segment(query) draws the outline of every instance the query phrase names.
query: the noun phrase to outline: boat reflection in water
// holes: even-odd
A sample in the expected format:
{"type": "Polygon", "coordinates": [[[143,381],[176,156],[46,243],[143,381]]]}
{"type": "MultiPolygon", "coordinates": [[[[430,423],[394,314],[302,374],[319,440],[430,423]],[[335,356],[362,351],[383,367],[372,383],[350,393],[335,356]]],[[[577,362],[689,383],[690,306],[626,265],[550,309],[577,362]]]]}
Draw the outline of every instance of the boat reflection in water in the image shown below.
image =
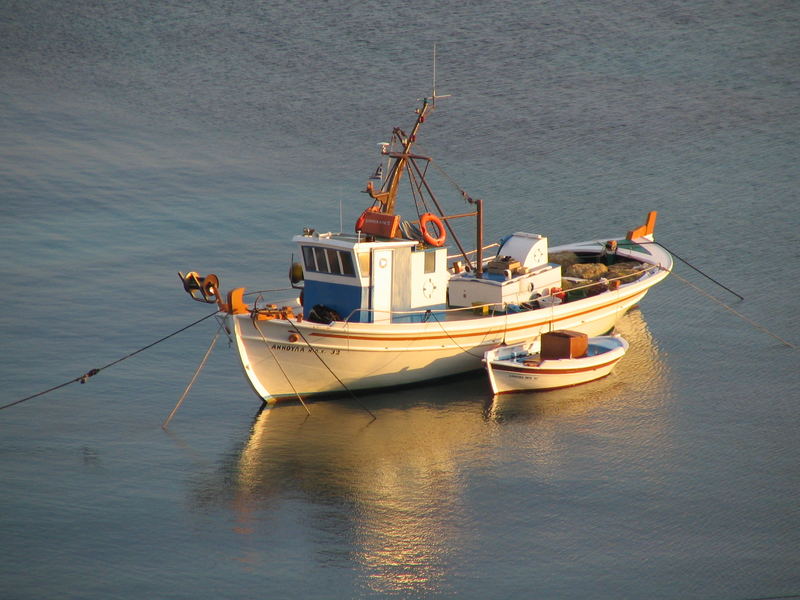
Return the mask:
{"type": "Polygon", "coordinates": [[[303,559],[339,568],[359,567],[359,585],[379,594],[447,592],[447,583],[464,570],[463,557],[477,551],[482,510],[468,503],[468,480],[491,478],[509,462],[522,462],[527,470],[516,476],[537,478],[537,471],[553,469],[555,447],[540,449],[528,443],[565,420],[556,417],[587,412],[586,423],[596,418],[591,409],[602,403],[639,397],[639,386],[665,385],[665,375],[640,314],[636,311],[621,319],[620,332],[631,340],[631,351],[612,378],[572,389],[523,395],[505,395],[494,400],[482,370],[461,378],[396,392],[376,393],[363,398],[378,419],[374,420],[353,401],[342,399],[311,403],[309,418],[298,404],[265,409],[256,416],[248,442],[197,491],[199,504],[221,504],[235,513],[235,531],[245,536],[246,559],[254,569],[287,551],[279,545],[300,536],[303,559]],[[506,435],[501,424],[524,424],[520,434],[506,435]],[[276,531],[299,518],[303,521],[283,538],[276,531]],[[547,420],[546,427],[526,421],[547,420]]]}
{"type": "Polygon", "coordinates": [[[369,407],[377,417],[374,421],[353,401],[342,399],[310,403],[311,417],[298,405],[284,405],[264,410],[257,415],[247,444],[197,491],[199,505],[221,503],[235,512],[236,531],[251,538],[244,545],[260,545],[260,537],[276,535],[264,522],[295,517],[298,501],[305,522],[296,535],[310,537],[311,551],[304,559],[327,563],[339,561],[360,565],[361,585],[378,593],[437,591],[451,563],[450,554],[468,542],[459,538],[470,528],[461,505],[463,481],[460,470],[463,460],[473,465],[481,458],[475,446],[486,433],[481,409],[486,393],[482,372],[462,381],[370,396],[369,407]]]}

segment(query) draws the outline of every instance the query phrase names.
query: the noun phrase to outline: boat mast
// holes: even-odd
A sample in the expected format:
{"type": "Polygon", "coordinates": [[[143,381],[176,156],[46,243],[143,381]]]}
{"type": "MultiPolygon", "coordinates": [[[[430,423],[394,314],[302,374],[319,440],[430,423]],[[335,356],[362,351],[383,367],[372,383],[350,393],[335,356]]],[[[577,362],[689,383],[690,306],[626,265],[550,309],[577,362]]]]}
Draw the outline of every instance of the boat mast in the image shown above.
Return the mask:
{"type": "Polygon", "coordinates": [[[433,52],[433,72],[432,93],[429,98],[424,98],[422,107],[416,111],[418,116],[410,135],[406,136],[400,128],[395,127],[393,131],[393,141],[398,141],[402,147],[402,152],[386,152],[388,156],[394,160],[385,183],[378,192],[374,191],[372,183],[368,182],[366,191],[374,200],[381,202],[380,212],[389,215],[394,215],[396,199],[403,173],[407,167],[408,159],[419,158],[428,158],[422,157],[416,157],[410,154],[410,150],[416,139],[417,132],[424,121],[428,113],[434,109],[437,98],[449,97],[449,95],[436,96],[436,47],[434,43],[433,52]]]}
{"type": "Polygon", "coordinates": [[[418,116],[408,137],[400,128],[395,127],[393,131],[393,138],[401,144],[402,152],[388,152],[389,156],[394,159],[385,184],[379,192],[374,191],[370,181],[367,185],[367,193],[374,199],[381,203],[380,212],[390,215],[394,215],[397,195],[402,177],[407,165],[408,160],[411,156],[410,151],[416,139],[417,133],[426,116],[435,107],[435,96],[431,98],[424,98],[422,107],[416,111],[418,116]]]}

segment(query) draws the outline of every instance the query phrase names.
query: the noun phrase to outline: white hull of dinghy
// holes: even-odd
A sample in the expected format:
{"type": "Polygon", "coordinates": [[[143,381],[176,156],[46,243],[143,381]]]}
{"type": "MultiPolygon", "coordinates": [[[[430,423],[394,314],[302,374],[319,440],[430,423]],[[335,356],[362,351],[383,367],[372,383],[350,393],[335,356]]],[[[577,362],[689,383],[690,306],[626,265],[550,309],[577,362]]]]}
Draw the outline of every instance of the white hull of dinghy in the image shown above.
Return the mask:
{"type": "Polygon", "coordinates": [[[583,384],[607,376],[627,351],[629,345],[623,338],[616,336],[602,336],[589,339],[589,353],[584,357],[547,360],[539,360],[538,355],[525,353],[520,345],[515,348],[498,348],[487,352],[485,356],[486,367],[492,389],[495,394],[525,391],[542,391],[583,384]],[[510,356],[504,358],[504,352],[510,356]]]}

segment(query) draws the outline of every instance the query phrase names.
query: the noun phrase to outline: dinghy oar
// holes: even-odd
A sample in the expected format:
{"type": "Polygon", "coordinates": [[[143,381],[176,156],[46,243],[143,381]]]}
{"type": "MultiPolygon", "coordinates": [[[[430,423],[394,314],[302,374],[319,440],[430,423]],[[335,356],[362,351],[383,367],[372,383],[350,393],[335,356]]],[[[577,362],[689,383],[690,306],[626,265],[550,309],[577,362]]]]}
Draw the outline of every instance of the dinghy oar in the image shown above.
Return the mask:
{"type": "Polygon", "coordinates": [[[187,396],[193,385],[207,361],[219,337],[222,328],[222,324],[220,324],[201,362],[177,403],[167,418],[162,424],[162,429],[166,430],[169,423],[180,407],[187,396]]]}

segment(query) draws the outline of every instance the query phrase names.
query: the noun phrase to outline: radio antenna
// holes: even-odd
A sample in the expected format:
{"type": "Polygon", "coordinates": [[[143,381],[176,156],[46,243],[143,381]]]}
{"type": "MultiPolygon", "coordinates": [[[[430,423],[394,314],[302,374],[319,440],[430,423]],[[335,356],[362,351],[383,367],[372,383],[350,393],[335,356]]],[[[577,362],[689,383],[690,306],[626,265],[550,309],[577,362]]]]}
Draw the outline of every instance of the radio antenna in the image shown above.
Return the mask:
{"type": "Polygon", "coordinates": [[[436,45],[434,42],[433,49],[433,72],[432,93],[432,97],[435,102],[436,94],[436,45]]]}
{"type": "Polygon", "coordinates": [[[434,105],[437,98],[443,98],[450,97],[450,94],[446,95],[438,96],[436,94],[436,45],[434,42],[433,49],[433,74],[432,91],[432,95],[431,100],[434,105]]]}

